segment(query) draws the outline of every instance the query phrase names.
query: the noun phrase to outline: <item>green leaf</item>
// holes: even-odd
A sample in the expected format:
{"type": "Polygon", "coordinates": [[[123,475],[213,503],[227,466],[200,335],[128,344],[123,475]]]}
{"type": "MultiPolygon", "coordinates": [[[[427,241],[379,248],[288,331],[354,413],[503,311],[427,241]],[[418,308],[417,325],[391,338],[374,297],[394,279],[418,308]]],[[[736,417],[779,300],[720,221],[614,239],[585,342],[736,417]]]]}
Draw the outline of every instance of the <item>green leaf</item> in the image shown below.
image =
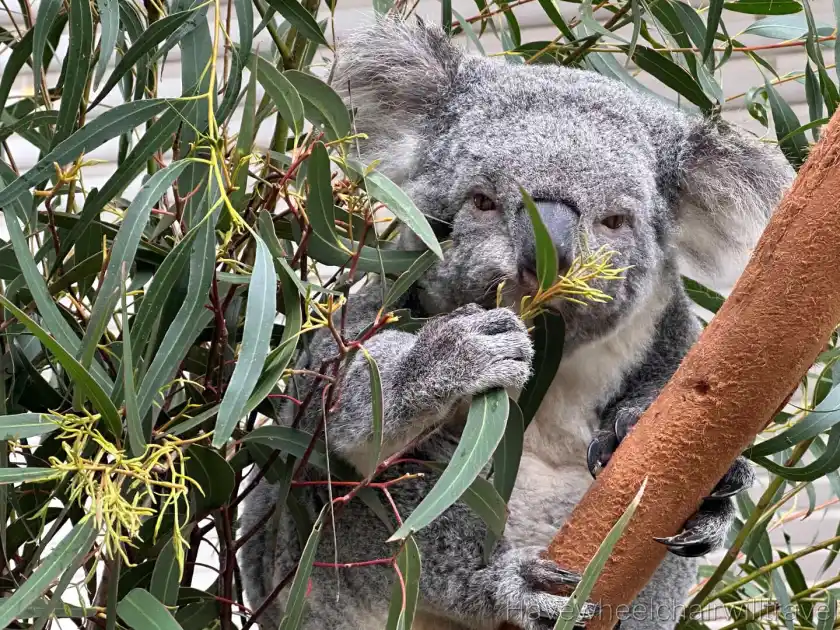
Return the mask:
{"type": "Polygon", "coordinates": [[[699,83],[687,72],[666,56],[646,47],[638,46],[632,57],[635,63],[642,69],[696,105],[702,110],[707,112],[713,110],[713,104],[706,95],[699,83]]]}
{"type": "Polygon", "coordinates": [[[314,76],[295,70],[288,70],[283,74],[297,90],[303,102],[306,115],[309,120],[324,127],[328,139],[333,141],[349,136],[352,127],[349,114],[342,100],[330,86],[314,76]]]}
{"type": "MultiPolygon", "coordinates": [[[[242,80],[242,72],[249,62],[252,54],[254,23],[254,9],[252,0],[234,0],[234,4],[238,26],[239,44],[232,47],[233,63],[227,82],[222,102],[216,114],[218,121],[226,120],[234,108],[239,97],[242,80]]],[[[253,126],[254,120],[249,121],[244,118],[240,128],[240,136],[245,129],[247,135],[253,134],[250,130],[253,126]]]]}
{"type": "Polygon", "coordinates": [[[286,319],[283,334],[279,346],[270,352],[265,362],[263,371],[246,405],[245,413],[249,413],[259,405],[274,388],[294,355],[302,323],[301,302],[294,275],[287,267],[280,265],[276,268],[280,278],[286,319]]]}
{"type": "Polygon", "coordinates": [[[645,479],[636,495],[622,515],[611,529],[584,571],[580,581],[564,606],[555,625],[555,630],[572,630],[576,625],[583,604],[588,598],[614,547],[626,529],[642,498],[646,487],[647,479],[645,479]]]}
{"type": "Polygon", "coordinates": [[[535,318],[535,328],[533,334],[535,353],[533,361],[533,373],[518,399],[518,404],[522,412],[524,424],[526,428],[534,418],[557,372],[563,353],[565,333],[565,325],[562,316],[545,312],[535,318]]]}
{"type": "Polygon", "coordinates": [[[196,12],[194,10],[181,11],[164,17],[152,23],[141,35],[124,54],[106,81],[104,85],[88,107],[88,111],[92,110],[96,105],[100,103],[141,58],[152,53],[157,45],[171,35],[179,28],[196,12]]]}
{"type": "Polygon", "coordinates": [[[155,562],[154,568],[151,579],[150,592],[157,600],[166,606],[173,606],[177,605],[181,577],[174,544],[174,538],[170,538],[165,544],[155,562]]]}
{"type": "Polygon", "coordinates": [[[793,14],[802,11],[802,5],[794,0],[740,0],[736,2],[726,2],[724,5],[727,10],[742,13],[758,15],[776,15],[793,14]]]}
{"type": "Polygon", "coordinates": [[[535,237],[537,277],[540,290],[548,290],[557,279],[558,271],[557,251],[554,244],[543,222],[539,212],[533,200],[523,186],[518,186],[526,209],[530,218],[535,237]]]}
{"type": "MultiPolygon", "coordinates": [[[[40,94],[41,84],[41,80],[44,75],[43,60],[44,53],[51,28],[62,6],[61,0],[45,0],[39,3],[36,19],[33,27],[34,33],[34,40],[31,45],[32,47],[31,51],[33,60],[32,65],[34,77],[34,91],[36,96],[40,94]]],[[[0,105],[4,105],[1,101],[0,105]]]]}
{"type": "Polygon", "coordinates": [[[255,234],[254,238],[257,246],[255,267],[249,285],[248,296],[241,348],[233,374],[221,403],[212,444],[216,448],[223,446],[232,433],[237,423],[244,414],[247,403],[258,381],[269,352],[270,337],[276,313],[276,288],[277,280],[270,252],[261,238],[255,234]]]}
{"type": "Polygon", "coordinates": [[[0,606],[0,627],[8,628],[12,622],[21,617],[28,607],[34,603],[50,588],[51,584],[82,556],[88,553],[92,546],[98,532],[93,518],[87,518],[80,522],[60,541],[52,552],[40,565],[0,606]]]}
{"type": "Polygon", "coordinates": [[[51,468],[40,468],[30,467],[28,468],[0,468],[0,484],[10,484],[22,482],[30,483],[43,481],[63,476],[64,474],[51,468]]]}
{"type": "Polygon", "coordinates": [[[826,592],[826,606],[818,612],[816,630],[830,630],[833,628],[837,615],[837,598],[832,591],[828,590],[826,592]]]}
{"type": "Polygon", "coordinates": [[[0,440],[16,440],[48,434],[56,430],[59,427],[51,420],[49,415],[37,413],[22,413],[20,414],[4,415],[0,417],[0,440]]]}
{"type": "Polygon", "coordinates": [[[766,457],[752,455],[748,457],[770,472],[790,481],[813,481],[840,468],[840,425],[836,424],[830,431],[825,453],[810,463],[802,467],[780,465],[766,457]]]}
{"type": "MultiPolygon", "coordinates": [[[[754,22],[744,29],[743,34],[750,34],[768,38],[787,41],[800,39],[805,37],[809,31],[805,16],[801,14],[787,15],[776,17],[770,17],[758,20],[754,22]]],[[[816,36],[820,37],[832,34],[833,28],[826,25],[818,25],[816,36]]]]}
{"type": "Polygon", "coordinates": [[[381,378],[379,370],[375,360],[369,353],[363,350],[363,354],[368,363],[370,382],[370,389],[372,405],[371,414],[372,429],[371,433],[372,447],[370,454],[369,468],[365,474],[372,474],[377,468],[381,454],[384,417],[384,407],[381,378]]]}
{"type": "Polygon", "coordinates": [[[135,588],[118,604],[117,611],[120,617],[134,630],[182,630],[180,626],[161,602],[160,602],[146,590],[135,588]]]}
{"type": "MultiPolygon", "coordinates": [[[[69,353],[76,354],[81,346],[81,342],[72,328],[62,315],[51,295],[45,281],[32,256],[24,234],[14,214],[14,206],[10,203],[3,207],[6,228],[10,236],[21,273],[36,305],[43,322],[58,344],[67,348],[69,353]]],[[[98,364],[94,364],[92,368],[92,376],[102,389],[110,390],[111,384],[110,378],[98,364]]],[[[0,191],[1,196],[7,188],[0,191]]]]}
{"type": "Polygon", "coordinates": [[[122,293],[123,268],[132,264],[144,230],[147,225],[152,208],[190,162],[182,159],[153,174],[135,197],[127,209],[112,247],[107,268],[95,300],[82,344],[80,363],[87,368],[91,364],[98,345],[122,293]]]}
{"type": "Polygon", "coordinates": [[[24,324],[31,334],[38,338],[44,346],[52,352],[71,378],[82,390],[101,414],[109,431],[115,436],[119,436],[122,430],[121,421],[117,410],[107,393],[103,390],[79,362],[69,354],[67,350],[35,322],[13,304],[4,296],[0,294],[0,301],[20,323],[24,324]]]}
{"type": "Polygon", "coordinates": [[[703,64],[709,59],[712,54],[716,34],[720,24],[720,20],[724,4],[724,0],[710,0],[707,15],[707,22],[706,31],[704,39],[704,44],[701,57],[703,64]]]}
{"type": "MultiPolygon", "coordinates": [[[[249,67],[265,90],[268,95],[277,108],[283,120],[293,128],[297,137],[303,132],[304,122],[304,106],[300,96],[292,83],[266,59],[256,54],[250,58],[249,67]]],[[[295,0],[284,0],[296,4],[295,0]]]]}
{"type": "Polygon", "coordinates": [[[807,139],[803,133],[790,133],[802,126],[796,115],[786,101],[782,98],[769,81],[765,80],[765,88],[771,108],[776,135],[782,151],[788,160],[795,166],[801,166],[807,157],[809,147],[807,139]]]}
{"type": "Polygon", "coordinates": [[[493,485],[499,494],[505,502],[509,501],[514,488],[523,449],[525,427],[522,412],[516,402],[510,401],[510,408],[505,432],[493,456],[493,485]]]}
{"type": "Polygon", "coordinates": [[[279,625],[279,630],[295,630],[300,627],[302,621],[305,603],[305,597],[323,527],[325,516],[328,512],[329,505],[324,505],[315,523],[301,555],[300,561],[291,586],[285,608],[285,614],[279,625]]]}
{"type": "Polygon", "coordinates": [[[394,535],[389,538],[389,542],[405,539],[410,533],[418,531],[429,524],[460,498],[490,459],[504,433],[509,409],[509,400],[506,392],[502,388],[474,397],[461,438],[448,466],[437,482],[394,535]]]}
{"type": "MultiPolygon", "coordinates": [[[[123,317],[123,335],[122,344],[123,356],[121,366],[123,380],[125,399],[126,429],[128,435],[129,447],[132,456],[139,457],[145,453],[146,447],[146,442],[136,394],[134,375],[134,362],[132,352],[132,346],[128,316],[128,310],[126,294],[126,290],[120,291],[123,317]]],[[[123,284],[125,284],[125,267],[123,273],[123,284]]]]}
{"type": "Polygon", "coordinates": [[[399,554],[397,558],[397,564],[402,580],[397,579],[393,585],[386,630],[411,630],[419,600],[420,577],[422,565],[420,551],[413,537],[409,536],[399,554]]]}
{"type": "Polygon", "coordinates": [[[70,136],[77,125],[80,109],[85,93],[92,57],[93,35],[93,25],[91,9],[89,0],[70,0],[69,36],[69,49],[66,61],[66,75],[63,82],[58,121],[52,143],[53,147],[70,136]]]}
{"type": "Polygon", "coordinates": [[[96,220],[107,203],[123,192],[128,185],[137,177],[146,166],[149,160],[172,136],[182,121],[182,117],[187,117],[196,106],[196,100],[185,102],[176,102],[157,120],[152,124],[127,156],[122,160],[114,173],[110,176],[101,189],[88,195],[82,211],[66,237],[62,239],[62,245],[55,265],[66,257],[72,247],[88,229],[92,222],[96,220]]]}
{"type": "Polygon", "coordinates": [[[683,286],[686,292],[693,301],[700,306],[713,313],[717,312],[724,302],[724,297],[711,289],[687,277],[683,277],[683,286]]]}
{"type": "Polygon", "coordinates": [[[191,231],[197,232],[191,247],[189,281],[186,294],[175,318],[165,333],[159,348],[142,380],[138,394],[138,400],[141,417],[145,417],[151,408],[153,401],[175,372],[195,339],[213,316],[204,306],[210,287],[215,265],[215,250],[216,242],[214,230],[221,206],[216,203],[217,193],[214,179],[212,184],[208,185],[201,205],[204,215],[191,231]]]}
{"type": "MultiPolygon", "coordinates": [[[[503,534],[507,518],[507,509],[505,501],[499,494],[493,484],[481,476],[477,476],[458,500],[467,505],[485,524],[488,530],[488,539],[491,544],[503,534]]],[[[427,467],[440,473],[445,472],[446,466],[437,462],[425,462],[427,467]]]]}
{"type": "MultiPolygon", "coordinates": [[[[391,284],[383,303],[382,308],[385,309],[395,304],[427,270],[439,260],[438,256],[434,251],[429,250],[416,259],[414,263],[391,284]]],[[[447,241],[441,244],[441,250],[446,251],[452,245],[452,241],[447,241]]]]}
{"type": "Polygon", "coordinates": [[[832,429],[840,423],[840,386],[837,386],[811,411],[790,428],[750,447],[745,452],[746,457],[766,456],[783,451],[832,429]]]}
{"type": "Polygon", "coordinates": [[[192,445],[187,450],[188,459],[186,465],[187,475],[196,481],[201,489],[201,496],[197,496],[197,501],[199,512],[208,512],[228,504],[233,499],[232,495],[235,484],[235,474],[229,463],[215,451],[202,446],[192,445]]]}
{"type": "MultiPolygon", "coordinates": [[[[377,171],[373,170],[364,175],[364,184],[367,191],[373,198],[385,204],[394,215],[423,241],[423,242],[439,259],[443,259],[443,253],[436,236],[426,218],[404,192],[388,178],[377,171]]],[[[357,161],[348,158],[347,163],[360,174],[367,172],[365,166],[357,161]]]]}
{"type": "Polygon", "coordinates": [[[113,138],[132,129],[158,113],[167,106],[167,99],[151,99],[143,101],[124,103],[104,112],[94,120],[90,122],[57,145],[54,149],[44,156],[29,170],[0,191],[0,207],[4,207],[44,179],[50,173],[54,172],[54,163],[65,164],[72,162],[83,153],[88,153],[113,138]]]}
{"type": "Polygon", "coordinates": [[[101,28],[100,50],[94,78],[94,88],[98,86],[107,69],[110,60],[114,53],[119,32],[119,5],[118,0],[96,0],[96,4],[101,28]]]}
{"type": "Polygon", "coordinates": [[[309,11],[296,0],[267,0],[268,4],[280,14],[306,38],[316,43],[325,46],[329,46],[315,19],[309,11]]]}

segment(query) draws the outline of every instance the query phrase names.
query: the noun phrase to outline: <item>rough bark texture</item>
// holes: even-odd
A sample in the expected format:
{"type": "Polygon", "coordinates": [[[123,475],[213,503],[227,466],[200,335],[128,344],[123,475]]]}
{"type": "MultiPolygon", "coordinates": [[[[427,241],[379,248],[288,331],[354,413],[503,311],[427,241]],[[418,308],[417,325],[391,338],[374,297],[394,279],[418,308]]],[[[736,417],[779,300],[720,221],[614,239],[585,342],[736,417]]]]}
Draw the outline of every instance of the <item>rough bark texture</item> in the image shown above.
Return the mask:
{"type": "Polygon", "coordinates": [[[815,360],[840,318],[840,112],[834,114],[823,136],[774,215],[732,293],[683,362],[676,374],[627,438],[551,544],[548,555],[566,568],[583,571],[609,530],[630,503],[645,476],[649,479],[646,493],[624,536],[618,543],[590,598],[612,611],[588,626],[594,630],[607,630],[614,625],[616,608],[631,603],[664,557],[666,550],[652,538],[675,534],[740,453],[751,444],[815,360]]]}

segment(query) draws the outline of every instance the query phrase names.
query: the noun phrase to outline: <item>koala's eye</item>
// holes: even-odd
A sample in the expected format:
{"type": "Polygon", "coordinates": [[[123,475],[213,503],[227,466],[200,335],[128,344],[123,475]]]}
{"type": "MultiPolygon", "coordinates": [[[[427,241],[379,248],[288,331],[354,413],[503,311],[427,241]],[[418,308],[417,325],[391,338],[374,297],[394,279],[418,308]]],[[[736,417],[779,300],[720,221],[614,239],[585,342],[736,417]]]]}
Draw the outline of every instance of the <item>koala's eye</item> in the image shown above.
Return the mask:
{"type": "Polygon", "coordinates": [[[479,210],[484,211],[493,211],[497,209],[497,206],[494,200],[487,196],[481,193],[475,193],[473,196],[473,203],[475,207],[479,210]]]}
{"type": "Polygon", "coordinates": [[[612,230],[616,230],[622,228],[627,222],[627,218],[623,215],[613,215],[606,218],[602,221],[602,225],[612,230]]]}

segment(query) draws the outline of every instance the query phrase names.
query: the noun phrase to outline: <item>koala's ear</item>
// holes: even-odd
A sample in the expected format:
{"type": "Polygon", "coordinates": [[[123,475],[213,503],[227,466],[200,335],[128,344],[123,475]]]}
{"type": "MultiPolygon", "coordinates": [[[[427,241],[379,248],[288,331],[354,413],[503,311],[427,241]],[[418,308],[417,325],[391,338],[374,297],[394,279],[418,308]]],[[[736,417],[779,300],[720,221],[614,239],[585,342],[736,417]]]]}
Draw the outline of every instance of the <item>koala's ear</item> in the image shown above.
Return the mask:
{"type": "Polygon", "coordinates": [[[686,273],[699,280],[722,287],[734,282],[742,271],[771,215],[796,174],[778,147],[764,143],[721,121],[702,120],[691,124],[679,147],[678,197],[676,201],[677,243],[682,263],[688,267],[686,273]]]}
{"type": "Polygon", "coordinates": [[[365,160],[383,159],[380,169],[396,180],[411,166],[422,138],[434,126],[436,117],[454,85],[462,56],[461,51],[452,45],[442,29],[428,25],[419,20],[408,22],[393,18],[379,18],[374,25],[357,31],[337,43],[332,85],[344,99],[353,116],[356,133],[365,133],[369,140],[360,142],[365,160]]]}

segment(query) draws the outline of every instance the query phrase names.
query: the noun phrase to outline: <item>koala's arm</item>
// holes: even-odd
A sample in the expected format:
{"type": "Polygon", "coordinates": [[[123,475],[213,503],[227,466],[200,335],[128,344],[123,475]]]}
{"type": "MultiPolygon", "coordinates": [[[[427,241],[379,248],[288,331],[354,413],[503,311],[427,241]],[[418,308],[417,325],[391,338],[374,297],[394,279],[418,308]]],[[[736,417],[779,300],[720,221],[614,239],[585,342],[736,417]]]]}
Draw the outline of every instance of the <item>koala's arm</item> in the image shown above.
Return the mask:
{"type": "MultiPolygon", "coordinates": [[[[485,310],[475,305],[468,305],[444,316],[431,319],[415,334],[386,328],[364,341],[363,347],[376,363],[380,375],[383,403],[382,441],[386,450],[397,451],[426,431],[444,421],[456,405],[474,394],[496,387],[522,387],[529,376],[532,350],[525,326],[514,313],[506,309],[485,310]]],[[[358,467],[368,461],[367,454],[372,442],[372,399],[369,361],[358,350],[338,374],[328,428],[329,448],[358,467]]],[[[381,285],[370,285],[348,300],[345,338],[356,338],[374,319],[381,303],[381,285]]],[[[317,388],[304,418],[304,428],[314,430],[322,415],[321,394],[324,380],[304,375],[293,380],[292,391],[298,399],[308,396],[312,387],[317,388]]],[[[323,361],[338,354],[335,342],[329,330],[320,330],[314,337],[304,366],[317,371],[323,361]]]]}
{"type": "MultiPolygon", "coordinates": [[[[628,377],[621,392],[601,413],[600,430],[591,443],[587,453],[587,463],[593,475],[608,464],[611,455],[656,398],[675,372],[699,332],[699,325],[688,304],[688,298],[681,296],[667,309],[659,328],[659,332],[645,358],[628,377]]],[[[685,525],[683,531],[675,536],[661,540],[674,554],[693,557],[706,554],[722,545],[735,515],[735,507],[730,497],[750,487],[754,480],[754,472],[746,459],[740,456],[701,505],[699,510],[685,525]]]]}

